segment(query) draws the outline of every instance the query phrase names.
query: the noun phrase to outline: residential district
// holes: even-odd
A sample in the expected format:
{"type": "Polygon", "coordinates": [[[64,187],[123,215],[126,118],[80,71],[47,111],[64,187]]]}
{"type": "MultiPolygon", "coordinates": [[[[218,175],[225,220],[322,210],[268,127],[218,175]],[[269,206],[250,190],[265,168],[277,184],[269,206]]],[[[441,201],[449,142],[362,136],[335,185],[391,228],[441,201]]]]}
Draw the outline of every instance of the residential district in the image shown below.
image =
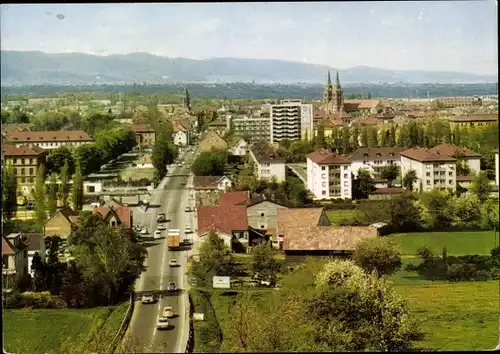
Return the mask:
{"type": "Polygon", "coordinates": [[[112,95],[112,99],[94,99],[92,94],[62,94],[57,97],[20,97],[2,102],[2,241],[5,350],[16,353],[55,352],[173,352],[356,350],[463,350],[494,349],[498,341],[498,284],[500,269],[498,226],[498,97],[447,97],[430,100],[393,100],[389,98],[345,98],[339,74],[327,74],[323,97],[313,101],[289,99],[249,102],[191,98],[188,91],[162,103],[157,96],[112,95]]]}

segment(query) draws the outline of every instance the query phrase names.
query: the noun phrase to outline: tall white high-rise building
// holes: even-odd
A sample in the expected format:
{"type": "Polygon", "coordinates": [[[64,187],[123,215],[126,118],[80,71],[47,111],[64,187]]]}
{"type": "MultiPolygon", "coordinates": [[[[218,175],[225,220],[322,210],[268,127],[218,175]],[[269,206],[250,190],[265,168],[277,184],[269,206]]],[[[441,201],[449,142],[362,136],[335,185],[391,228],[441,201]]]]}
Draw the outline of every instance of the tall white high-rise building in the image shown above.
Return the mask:
{"type": "Polygon", "coordinates": [[[305,139],[309,140],[312,138],[313,118],[313,109],[312,104],[303,104],[301,100],[284,100],[276,105],[271,105],[270,110],[270,118],[271,122],[270,126],[271,130],[271,142],[277,142],[285,140],[296,140],[305,139]]]}

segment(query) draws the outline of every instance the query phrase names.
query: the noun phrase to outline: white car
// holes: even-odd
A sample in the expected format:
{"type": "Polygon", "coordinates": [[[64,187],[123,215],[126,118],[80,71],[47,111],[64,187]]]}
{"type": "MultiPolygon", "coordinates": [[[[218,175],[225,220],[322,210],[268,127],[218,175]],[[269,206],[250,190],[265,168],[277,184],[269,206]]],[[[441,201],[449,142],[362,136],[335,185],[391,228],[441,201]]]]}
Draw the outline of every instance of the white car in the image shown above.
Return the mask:
{"type": "Polygon", "coordinates": [[[186,226],[184,231],[186,234],[191,233],[193,232],[191,228],[192,227],[186,226]]]}
{"type": "Polygon", "coordinates": [[[186,206],[184,210],[186,211],[184,212],[190,212],[191,211],[191,207],[190,206],[186,206]]]}
{"type": "Polygon", "coordinates": [[[143,294],[141,300],[142,304],[149,304],[154,303],[154,296],[151,294],[143,294]]]}
{"type": "Polygon", "coordinates": [[[157,230],[166,230],[167,228],[166,224],[164,223],[160,223],[159,225],[158,223],[157,230]]]}
{"type": "Polygon", "coordinates": [[[163,310],[163,312],[162,317],[166,318],[170,318],[174,317],[174,315],[173,308],[170,306],[165,306],[163,310]]]}
{"type": "Polygon", "coordinates": [[[160,230],[156,230],[154,234],[154,239],[160,239],[161,237],[161,232],[160,230]]]}
{"type": "Polygon", "coordinates": [[[143,228],[142,229],[140,233],[143,235],[145,235],[149,233],[147,228],[145,227],[143,228]]]}
{"type": "Polygon", "coordinates": [[[169,262],[169,267],[176,267],[181,265],[177,262],[177,260],[175,259],[171,259],[169,262]]]}
{"type": "Polygon", "coordinates": [[[161,330],[162,329],[168,329],[169,327],[169,322],[168,318],[163,317],[159,317],[157,323],[157,329],[161,330]]]}

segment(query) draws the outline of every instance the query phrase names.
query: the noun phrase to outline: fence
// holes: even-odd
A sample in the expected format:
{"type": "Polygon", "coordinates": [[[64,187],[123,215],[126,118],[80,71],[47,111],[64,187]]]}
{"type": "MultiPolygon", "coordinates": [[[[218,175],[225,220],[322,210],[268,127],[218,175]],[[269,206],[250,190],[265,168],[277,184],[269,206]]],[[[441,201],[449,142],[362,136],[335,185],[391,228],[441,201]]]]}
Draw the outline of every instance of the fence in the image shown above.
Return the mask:
{"type": "Polygon", "coordinates": [[[118,345],[120,339],[121,340],[122,339],[124,334],[125,334],[131,319],[134,308],[135,301],[134,300],[134,293],[131,293],[130,296],[129,303],[130,301],[129,306],[118,331],[117,332],[117,333],[113,339],[107,351],[105,352],[110,353],[114,353],[118,345]]]}

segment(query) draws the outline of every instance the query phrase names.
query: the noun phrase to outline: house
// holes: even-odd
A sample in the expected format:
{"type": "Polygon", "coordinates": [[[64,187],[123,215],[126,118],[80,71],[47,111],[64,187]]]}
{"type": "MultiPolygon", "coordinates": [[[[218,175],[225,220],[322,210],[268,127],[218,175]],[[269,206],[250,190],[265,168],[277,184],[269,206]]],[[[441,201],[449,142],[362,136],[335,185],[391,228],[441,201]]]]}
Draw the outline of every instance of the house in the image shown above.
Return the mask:
{"type": "Polygon", "coordinates": [[[75,230],[77,226],[78,217],[78,213],[74,211],[68,207],[59,208],[45,223],[43,230],[44,237],[51,236],[58,236],[63,239],[67,239],[71,233],[71,232],[75,230]]]}
{"type": "Polygon", "coordinates": [[[415,170],[417,179],[413,187],[415,191],[429,191],[436,188],[441,190],[448,189],[456,191],[456,159],[446,155],[442,155],[429,149],[417,147],[400,152],[401,158],[401,175],[405,176],[408,171],[415,170]]]}
{"type": "Polygon", "coordinates": [[[142,156],[136,161],[135,162],[135,167],[138,168],[152,168],[154,167],[152,163],[152,155],[150,154],[146,154],[142,156]]]}
{"type": "Polygon", "coordinates": [[[351,166],[351,162],[341,156],[337,155],[326,149],[321,149],[307,155],[307,184],[308,188],[314,195],[316,199],[327,199],[336,198],[351,199],[352,195],[351,166]]]}
{"type": "Polygon", "coordinates": [[[481,155],[467,148],[460,147],[450,144],[441,144],[430,149],[432,151],[437,153],[441,155],[445,155],[453,157],[459,160],[463,160],[467,165],[471,173],[476,173],[480,171],[480,167],[481,155]]]}
{"type": "Polygon", "coordinates": [[[109,201],[104,205],[100,207],[96,207],[92,210],[94,215],[100,215],[106,223],[113,227],[117,226],[127,229],[131,229],[133,225],[132,213],[132,209],[119,203],[115,201],[109,201]]]}
{"type": "Polygon", "coordinates": [[[378,231],[376,227],[341,227],[331,226],[330,222],[326,214],[322,208],[294,208],[290,209],[280,209],[278,212],[278,234],[280,248],[284,251],[287,262],[294,259],[302,260],[304,256],[322,256],[336,254],[346,255],[352,253],[357,242],[366,238],[374,238],[378,237],[378,231]]]}
{"type": "Polygon", "coordinates": [[[93,140],[84,130],[61,130],[59,131],[16,131],[9,134],[4,137],[4,142],[19,147],[26,144],[29,147],[37,146],[44,149],[54,149],[64,145],[71,146],[77,146],[92,142],[93,140]]]}
{"type": "Polygon", "coordinates": [[[6,136],[15,132],[30,131],[32,124],[30,123],[13,123],[9,124],[2,124],[1,130],[2,134],[2,136],[6,136]]]}
{"type": "Polygon", "coordinates": [[[285,181],[286,177],[285,172],[285,159],[278,155],[280,154],[268,145],[268,143],[262,142],[251,144],[249,151],[250,156],[254,163],[255,167],[255,175],[258,179],[267,180],[272,180],[274,177],[278,183],[285,181]]]}
{"type": "Polygon", "coordinates": [[[456,126],[480,126],[492,124],[498,122],[498,113],[493,114],[477,114],[465,116],[461,116],[449,118],[450,126],[452,129],[456,126]]]}
{"type": "Polygon", "coordinates": [[[230,205],[244,205],[249,199],[249,191],[234,191],[232,192],[219,192],[219,198],[218,205],[225,206],[230,205]]]}
{"type": "Polygon", "coordinates": [[[345,112],[349,113],[357,111],[364,115],[376,114],[386,112],[391,108],[389,102],[376,99],[367,99],[359,100],[353,99],[355,100],[344,100],[344,106],[345,112]]]}
{"type": "Polygon", "coordinates": [[[357,177],[360,168],[364,168],[368,170],[374,178],[379,177],[382,169],[387,166],[394,165],[401,166],[401,159],[400,152],[408,149],[407,148],[401,147],[388,147],[368,148],[364,147],[358,149],[352,153],[348,158],[351,162],[352,174],[357,177]]]}
{"type": "Polygon", "coordinates": [[[404,188],[388,187],[379,187],[368,195],[368,199],[373,200],[385,200],[394,198],[394,197],[399,195],[404,192],[404,188]]]}
{"type": "Polygon", "coordinates": [[[43,261],[45,261],[46,255],[46,247],[44,238],[43,233],[22,233],[21,238],[27,246],[27,253],[28,273],[34,276],[34,270],[31,268],[34,255],[38,253],[43,261]]]}
{"type": "Polygon", "coordinates": [[[216,132],[218,135],[223,136],[228,132],[228,124],[226,121],[220,120],[216,120],[214,121],[213,121],[208,124],[207,130],[216,132]]]}
{"type": "Polygon", "coordinates": [[[37,146],[30,147],[24,146],[17,147],[13,145],[5,144],[2,147],[2,166],[11,165],[17,178],[18,194],[18,204],[24,204],[28,199],[32,199],[32,193],[35,184],[37,171],[40,165],[46,161],[46,150],[45,150],[37,146]]]}
{"type": "Polygon", "coordinates": [[[247,218],[249,227],[259,230],[260,232],[272,240],[274,246],[277,247],[278,243],[276,231],[278,209],[286,209],[289,207],[284,203],[278,202],[272,198],[268,198],[264,193],[251,198],[245,202],[247,218]]]}
{"type": "Polygon", "coordinates": [[[193,187],[195,195],[196,206],[201,206],[214,205],[218,203],[219,195],[219,191],[224,191],[231,187],[233,183],[227,176],[194,176],[193,181],[193,187]]]}
{"type": "Polygon", "coordinates": [[[188,145],[189,142],[188,131],[187,127],[177,121],[173,121],[173,140],[175,145],[180,146],[184,146],[188,145]]]}
{"type": "Polygon", "coordinates": [[[228,143],[218,134],[214,131],[205,131],[200,135],[199,140],[199,148],[201,152],[224,151],[228,150],[228,143]]]}
{"type": "Polygon", "coordinates": [[[137,145],[140,149],[154,146],[155,142],[155,136],[156,134],[154,129],[151,125],[147,124],[131,124],[130,128],[136,135],[137,145]]]}
{"type": "Polygon", "coordinates": [[[2,261],[3,265],[2,270],[2,276],[3,290],[7,290],[12,289],[23,276],[28,273],[28,254],[27,245],[23,242],[19,233],[14,233],[2,238],[2,261]]]}
{"type": "Polygon", "coordinates": [[[248,149],[249,145],[248,144],[244,139],[241,139],[229,150],[232,155],[240,156],[244,156],[248,153],[248,149]]]}

